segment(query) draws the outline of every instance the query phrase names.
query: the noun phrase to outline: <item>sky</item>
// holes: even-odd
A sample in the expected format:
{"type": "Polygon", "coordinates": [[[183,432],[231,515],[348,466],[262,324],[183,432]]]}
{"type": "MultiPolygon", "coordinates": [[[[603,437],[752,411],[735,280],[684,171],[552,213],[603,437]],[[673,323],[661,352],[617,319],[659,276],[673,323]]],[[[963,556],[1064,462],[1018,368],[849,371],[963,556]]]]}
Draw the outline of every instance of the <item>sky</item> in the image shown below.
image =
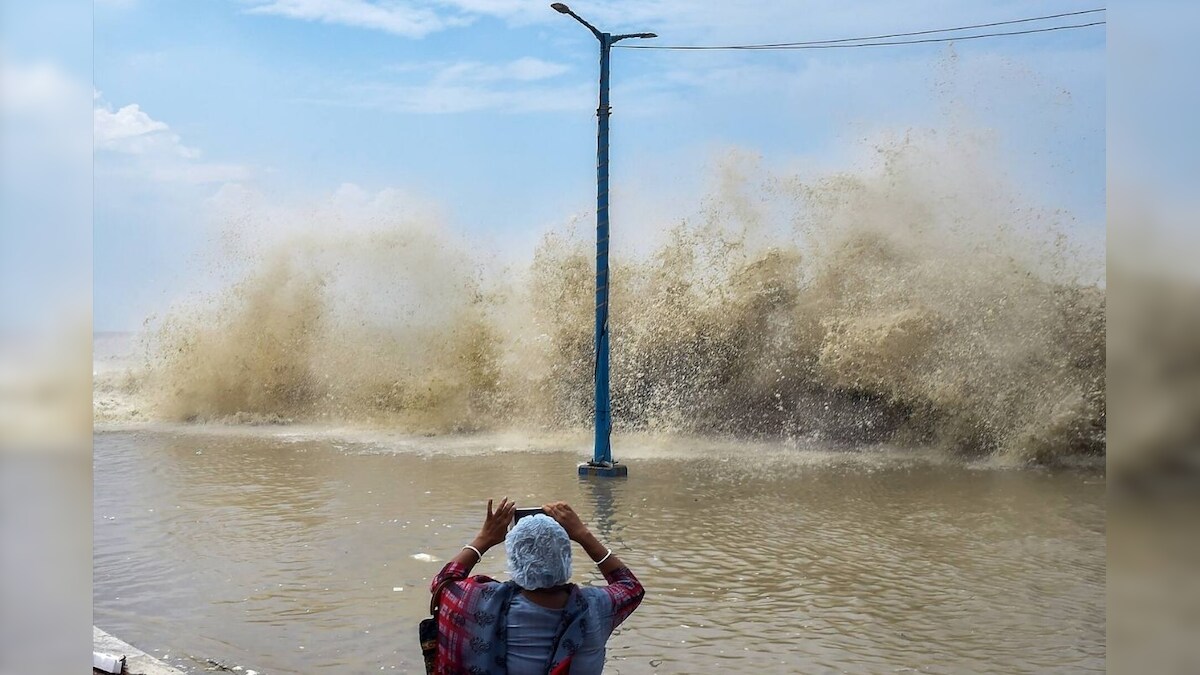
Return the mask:
{"type": "MultiPolygon", "coordinates": [[[[90,87],[94,127],[93,272],[95,330],[130,330],[194,287],[202,257],[212,250],[214,205],[245,193],[274,204],[299,204],[347,195],[399,194],[485,246],[530,251],[539,234],[568,219],[590,217],[594,203],[597,48],[591,33],[538,0],[96,0],[93,18],[93,80],[90,87]]],[[[949,109],[990,133],[1034,200],[1075,213],[1081,228],[1103,232],[1105,200],[1105,32],[1104,27],[1007,38],[903,47],[774,52],[614,50],[613,67],[613,228],[649,213],[662,220],[680,216],[700,198],[714,162],[731,148],[759,155],[771,167],[804,163],[836,166],[872,135],[945,125],[949,109]]],[[[607,31],[656,31],[659,44],[735,44],[828,39],[939,28],[1090,9],[1098,4],[1071,0],[786,1],[727,3],[674,0],[572,1],[572,9],[607,31]]],[[[8,68],[34,69],[37,59],[10,59],[8,68]]],[[[10,56],[32,47],[5,37],[10,56]]]]}

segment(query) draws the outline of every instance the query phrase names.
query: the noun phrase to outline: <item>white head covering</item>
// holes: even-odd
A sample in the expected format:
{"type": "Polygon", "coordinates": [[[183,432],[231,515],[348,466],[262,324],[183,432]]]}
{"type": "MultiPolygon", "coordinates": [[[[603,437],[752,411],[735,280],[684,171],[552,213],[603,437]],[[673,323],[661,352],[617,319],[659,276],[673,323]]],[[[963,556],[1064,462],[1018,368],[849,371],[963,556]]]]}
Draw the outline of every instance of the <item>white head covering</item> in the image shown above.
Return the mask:
{"type": "Polygon", "coordinates": [[[571,576],[571,542],[565,530],[551,517],[541,514],[521,518],[508,533],[505,542],[509,575],[522,589],[533,590],[557,586],[567,583],[571,576]]]}

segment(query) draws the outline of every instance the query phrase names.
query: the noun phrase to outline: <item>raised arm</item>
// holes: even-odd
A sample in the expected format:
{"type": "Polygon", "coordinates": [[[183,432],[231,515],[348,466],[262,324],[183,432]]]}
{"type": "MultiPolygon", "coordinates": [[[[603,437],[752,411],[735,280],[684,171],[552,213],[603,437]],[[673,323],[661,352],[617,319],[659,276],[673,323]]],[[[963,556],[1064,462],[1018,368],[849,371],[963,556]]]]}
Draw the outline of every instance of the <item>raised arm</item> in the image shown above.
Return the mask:
{"type": "Polygon", "coordinates": [[[439,574],[432,580],[430,589],[433,593],[444,580],[467,578],[473,568],[490,548],[503,542],[506,534],[508,525],[512,520],[515,504],[504,498],[493,512],[493,499],[488,500],[485,520],[478,535],[445,565],[439,574]]]}
{"type": "Polygon", "coordinates": [[[644,588],[629,568],[594,536],[569,505],[563,501],[544,505],[543,509],[562,526],[573,541],[579,543],[591,560],[596,563],[609,585],[605,589],[613,603],[613,629],[617,626],[635,610],[642,600],[645,593],[644,588]]]}

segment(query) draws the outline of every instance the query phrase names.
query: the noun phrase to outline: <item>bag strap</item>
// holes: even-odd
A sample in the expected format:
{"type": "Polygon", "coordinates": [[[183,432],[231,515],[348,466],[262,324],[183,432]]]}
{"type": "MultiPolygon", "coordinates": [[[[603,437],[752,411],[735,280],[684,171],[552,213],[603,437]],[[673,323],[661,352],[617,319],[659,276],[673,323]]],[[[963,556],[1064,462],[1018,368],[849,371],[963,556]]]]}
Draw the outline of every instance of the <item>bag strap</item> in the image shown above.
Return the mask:
{"type": "Polygon", "coordinates": [[[448,578],[441,581],[434,590],[431,597],[430,606],[430,614],[436,617],[438,609],[438,603],[440,596],[446,585],[460,579],[448,578]]]}

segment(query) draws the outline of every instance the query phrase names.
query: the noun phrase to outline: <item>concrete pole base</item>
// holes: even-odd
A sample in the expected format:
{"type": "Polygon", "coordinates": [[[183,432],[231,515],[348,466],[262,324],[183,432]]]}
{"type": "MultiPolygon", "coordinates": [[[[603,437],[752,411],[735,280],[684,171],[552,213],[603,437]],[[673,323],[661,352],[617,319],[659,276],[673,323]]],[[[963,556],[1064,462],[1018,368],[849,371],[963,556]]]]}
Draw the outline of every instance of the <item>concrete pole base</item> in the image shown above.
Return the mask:
{"type": "Polygon", "coordinates": [[[578,473],[580,477],[603,477],[608,478],[627,477],[629,468],[625,465],[615,461],[611,463],[600,463],[586,462],[578,465],[578,473]]]}

